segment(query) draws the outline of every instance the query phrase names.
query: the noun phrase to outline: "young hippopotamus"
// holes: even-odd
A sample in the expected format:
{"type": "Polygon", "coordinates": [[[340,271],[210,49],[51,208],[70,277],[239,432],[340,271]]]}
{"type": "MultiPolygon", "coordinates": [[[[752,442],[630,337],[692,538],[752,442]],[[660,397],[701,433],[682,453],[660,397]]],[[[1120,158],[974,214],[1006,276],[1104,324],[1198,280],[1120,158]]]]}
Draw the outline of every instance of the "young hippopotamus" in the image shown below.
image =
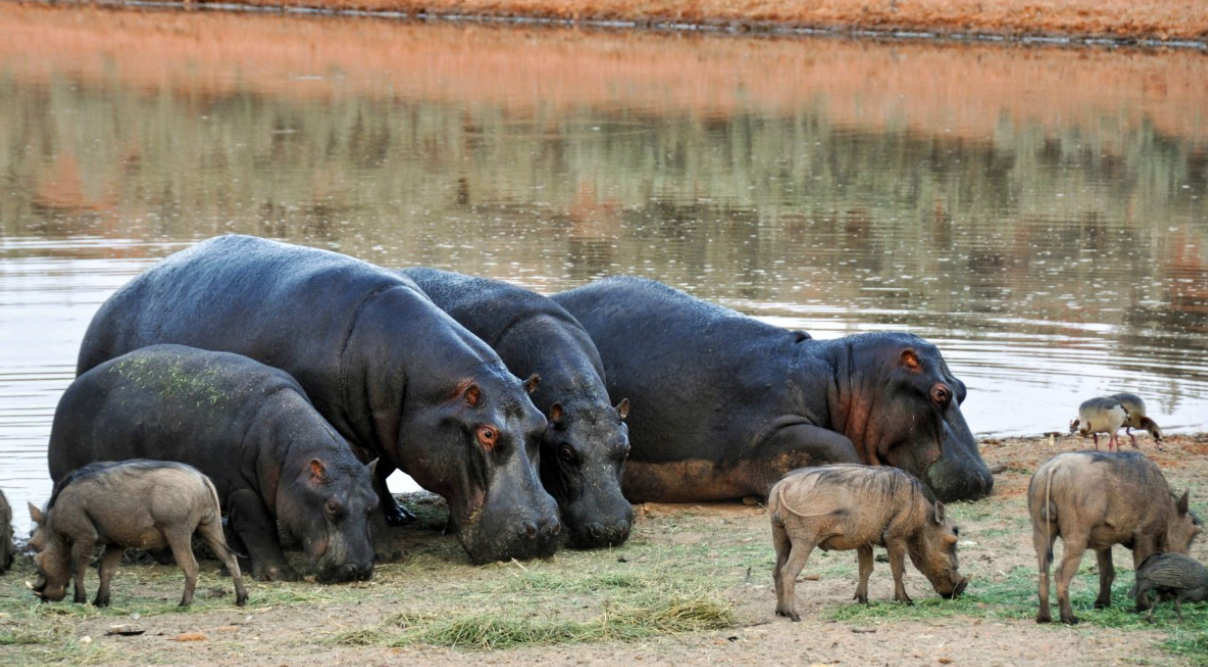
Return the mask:
{"type": "Polygon", "coordinates": [[[149,345],[169,343],[241,354],[291,374],[325,419],[348,441],[363,462],[379,457],[375,482],[384,522],[401,524],[407,516],[388,491],[385,478],[399,468],[424,488],[444,496],[450,507],[450,525],[473,563],[551,556],[562,542],[557,503],[542,487],[536,466],[547,419],[531,402],[529,393],[537,387],[514,376],[490,347],[438,308],[412,280],[343,254],[247,236],[227,235],[210,239],[170,256],[121,288],[102,305],[85,334],[76,369],[81,374],[109,359],[149,345]]]}
{"type": "Polygon", "coordinates": [[[827,550],[858,550],[859,582],[854,598],[863,603],[868,603],[867,588],[874,561],[873,546],[886,547],[895,584],[894,600],[911,604],[903,583],[904,561],[906,554],[944,599],[960,596],[969,581],[960,574],[956,550],[958,530],[946,516],[944,504],[930,501],[927,490],[911,476],[899,469],[858,465],[833,465],[795,471],[773,486],[767,501],[777,559],[773,575],[777,597],[776,614],[797,621],[795,582],[815,546],[827,550]]]}
{"type": "Polygon", "coordinates": [[[209,479],[193,467],[178,463],[136,459],[122,462],[98,462],[76,470],[57,482],[44,512],[31,503],[28,508],[36,526],[30,542],[40,577],[33,591],[46,602],[63,600],[68,580],[74,578],[74,603],[86,602],[84,579],[96,545],[106,546],[99,570],[100,582],[94,605],[107,606],[110,601],[110,583],[126,547],[153,549],[170,547],[178,565],[185,571],[186,583],[180,606],[191,605],[199,571],[191,544],[194,533],[200,535],[231,573],[236,591],[236,604],[242,606],[248,598],[239,566],[224,539],[217,493],[209,479]]]}
{"type": "Polygon", "coordinates": [[[252,576],[266,580],[291,580],[297,578],[282,552],[281,540],[301,545],[321,582],[367,579],[374,570],[369,515],[379,504],[373,488],[373,467],[360,464],[342,437],[317,412],[303,390],[289,374],[236,354],[208,351],[177,345],[159,345],[139,349],[101,364],[78,377],[65,392],[56,410],[48,450],[51,479],[60,482],[74,469],[95,461],[143,458],[176,461],[192,465],[211,478],[234,537],[233,543],[250,557],[252,576]]]}
{"type": "Polygon", "coordinates": [[[903,468],[928,485],[942,501],[979,499],[989,494],[994,482],[960,409],[966,387],[949,369],[936,346],[912,334],[885,332],[817,342],[801,331],[789,331],[689,295],[654,281],[631,277],[611,277],[550,297],[578,320],[591,336],[602,358],[608,391],[614,400],[627,396],[634,407],[627,421],[632,449],[624,469],[623,490],[630,501],[693,502],[766,495],[771,486],[791,469],[834,463],[860,463],[903,468]]]}
{"type": "Polygon", "coordinates": [[[398,272],[416,282],[435,304],[493,348],[512,372],[522,378],[536,373],[542,380],[532,395],[533,404],[549,417],[541,443],[540,472],[543,486],[557,500],[572,548],[596,548],[620,545],[627,539],[634,516],[633,509],[621,492],[622,467],[630,448],[625,420],[629,403],[623,398],[615,406],[610,403],[600,356],[586,331],[565,309],[538,293],[500,281],[416,266],[398,272]]]}
{"type": "Polygon", "coordinates": [[[0,490],[0,575],[6,573],[12,564],[16,551],[13,541],[12,510],[4,494],[0,490]]]}
{"type": "MultiPolygon", "coordinates": [[[[1057,576],[1057,591],[1061,622],[1076,624],[1069,597],[1069,586],[1088,547],[1097,554],[1100,589],[1094,608],[1105,608],[1111,605],[1111,586],[1115,576],[1111,553],[1112,545],[1121,544],[1132,550],[1135,569],[1155,552],[1187,553],[1193,540],[1202,530],[1199,518],[1189,510],[1189,493],[1176,498],[1158,467],[1141,453],[1104,453],[1096,451],[1058,454],[1041,465],[1031,479],[1028,491],[1028,507],[1033,525],[1033,541],[1039,565],[1039,609],[1036,619],[1038,623],[1050,623],[1049,572],[1053,557],[1053,546],[1058,536],[1063,539],[1064,555],[1057,576]]],[[[1148,601],[1138,596],[1137,611],[1148,608],[1148,601]]]]}

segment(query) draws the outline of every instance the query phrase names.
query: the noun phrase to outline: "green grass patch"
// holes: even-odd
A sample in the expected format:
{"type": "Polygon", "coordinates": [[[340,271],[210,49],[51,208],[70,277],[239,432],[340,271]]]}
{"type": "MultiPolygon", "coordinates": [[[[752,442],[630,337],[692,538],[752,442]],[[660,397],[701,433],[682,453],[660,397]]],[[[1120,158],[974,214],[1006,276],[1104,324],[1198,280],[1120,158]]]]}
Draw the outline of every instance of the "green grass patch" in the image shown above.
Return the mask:
{"type": "Polygon", "coordinates": [[[603,613],[585,620],[562,619],[557,617],[518,617],[512,609],[449,615],[406,613],[395,615],[376,626],[343,632],[333,637],[335,644],[361,646],[366,645],[407,646],[420,644],[458,648],[493,649],[607,641],[631,641],[657,636],[728,628],[734,626],[735,620],[728,606],[714,599],[700,597],[660,599],[646,606],[604,606],[603,613]]]}

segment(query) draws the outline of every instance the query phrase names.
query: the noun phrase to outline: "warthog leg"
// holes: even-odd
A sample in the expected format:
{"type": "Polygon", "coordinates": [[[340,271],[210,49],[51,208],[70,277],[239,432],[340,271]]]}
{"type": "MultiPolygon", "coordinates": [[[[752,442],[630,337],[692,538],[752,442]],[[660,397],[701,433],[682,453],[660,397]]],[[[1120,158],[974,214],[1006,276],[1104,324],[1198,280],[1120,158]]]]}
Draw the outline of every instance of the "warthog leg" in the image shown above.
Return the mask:
{"type": "Polygon", "coordinates": [[[1111,606],[1111,587],[1115,577],[1115,570],[1112,560],[1111,547],[1096,550],[1099,573],[1100,587],[1099,593],[1094,603],[1094,608],[1099,609],[1107,608],[1111,606]]]}

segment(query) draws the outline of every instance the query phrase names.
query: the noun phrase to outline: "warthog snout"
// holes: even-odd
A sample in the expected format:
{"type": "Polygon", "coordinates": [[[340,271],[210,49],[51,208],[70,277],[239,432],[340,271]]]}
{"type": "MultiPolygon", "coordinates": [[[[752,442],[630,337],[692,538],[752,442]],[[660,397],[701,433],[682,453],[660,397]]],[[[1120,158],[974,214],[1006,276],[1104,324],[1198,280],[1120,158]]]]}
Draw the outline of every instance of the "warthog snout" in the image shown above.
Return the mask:
{"type": "Polygon", "coordinates": [[[960,597],[967,587],[969,579],[966,577],[960,581],[952,591],[946,594],[941,593],[941,596],[945,599],[954,599],[960,597]]]}

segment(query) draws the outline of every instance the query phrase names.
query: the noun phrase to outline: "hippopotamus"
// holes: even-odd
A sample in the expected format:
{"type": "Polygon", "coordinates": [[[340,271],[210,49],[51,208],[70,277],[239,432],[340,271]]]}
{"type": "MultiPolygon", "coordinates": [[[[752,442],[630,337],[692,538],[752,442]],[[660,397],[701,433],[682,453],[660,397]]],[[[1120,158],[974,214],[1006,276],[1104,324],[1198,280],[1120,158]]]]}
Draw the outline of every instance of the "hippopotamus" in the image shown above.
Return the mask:
{"type": "Polygon", "coordinates": [[[374,558],[368,514],[380,505],[373,487],[373,463],[367,466],[358,461],[343,438],[316,411],[300,385],[286,373],[233,353],[207,351],[178,345],[154,345],[111,359],[80,375],[65,391],[55,412],[48,448],[49,474],[57,484],[73,471],[93,462],[144,459],[179,462],[195,467],[211,479],[231,530],[250,558],[252,577],[267,580],[297,579],[282,552],[281,537],[302,546],[321,582],[365,579],[372,575],[374,558]]]}
{"type": "Polygon", "coordinates": [[[450,506],[450,525],[473,562],[551,556],[561,542],[557,504],[541,485],[535,465],[546,420],[528,396],[538,383],[514,377],[492,349],[442,311],[410,279],[342,254],[241,235],[226,235],[207,240],[166,258],[117,291],[102,305],[86,332],[77,366],[79,373],[139,347],[165,342],[241,354],[289,373],[300,384],[318,411],[347,441],[363,462],[378,456],[375,483],[387,521],[398,524],[406,517],[386,488],[385,477],[400,468],[424,488],[444,496],[450,506]]]}
{"type": "Polygon", "coordinates": [[[586,330],[564,309],[543,295],[505,282],[418,266],[399,272],[416,282],[435,304],[493,348],[512,372],[523,378],[535,373],[542,379],[531,400],[549,420],[541,445],[540,474],[544,487],[557,500],[571,548],[594,548],[620,545],[627,539],[633,519],[633,508],[621,493],[622,466],[630,447],[625,422],[629,403],[623,397],[615,406],[609,402],[602,362],[586,330]]]}
{"type": "Polygon", "coordinates": [[[806,332],[786,330],[696,298],[655,281],[632,277],[612,277],[551,296],[586,328],[601,354],[610,396],[627,396],[634,405],[628,420],[632,448],[623,479],[623,490],[630,501],[702,501],[766,495],[773,484],[794,468],[836,463],[897,466],[918,478],[943,502],[985,497],[994,484],[959,407],[966,395],[965,385],[951,373],[936,346],[908,333],[861,334],[828,341],[813,340],[806,332]]]}

